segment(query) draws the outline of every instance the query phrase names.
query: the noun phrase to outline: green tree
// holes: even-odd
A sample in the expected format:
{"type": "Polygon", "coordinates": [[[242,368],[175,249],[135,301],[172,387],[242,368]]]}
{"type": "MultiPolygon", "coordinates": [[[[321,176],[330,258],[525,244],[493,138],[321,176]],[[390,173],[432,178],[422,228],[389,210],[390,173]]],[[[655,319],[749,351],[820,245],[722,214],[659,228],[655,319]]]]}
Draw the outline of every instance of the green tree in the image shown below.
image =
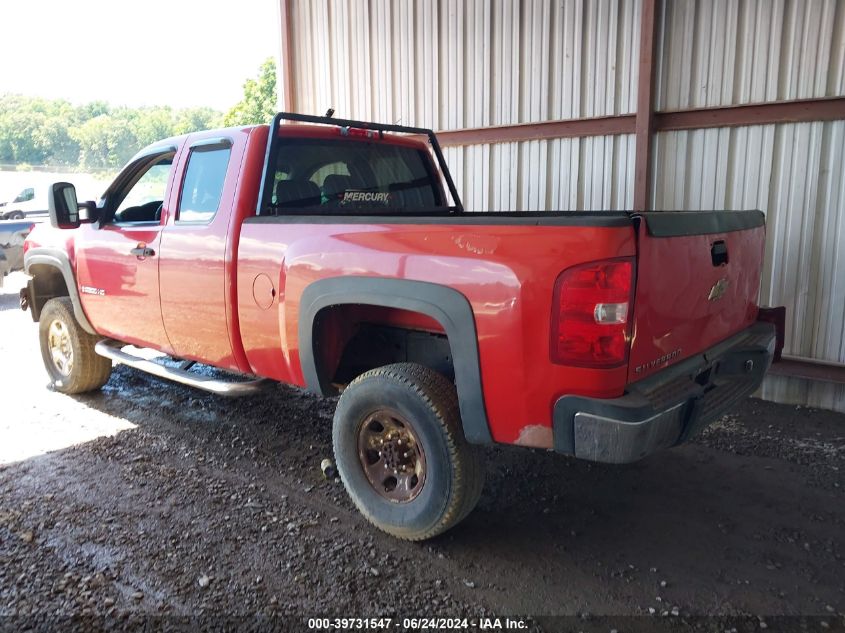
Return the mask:
{"type": "Polygon", "coordinates": [[[173,110],[168,107],[149,107],[136,110],[127,110],[120,112],[119,118],[124,121],[137,141],[137,149],[148,145],[162,139],[175,135],[175,118],[173,110]]]}
{"type": "Polygon", "coordinates": [[[46,118],[33,136],[33,140],[43,149],[43,163],[62,165],[73,165],[78,162],[79,154],[79,147],[72,135],[66,119],[62,116],[55,115],[46,118]]]}
{"type": "Polygon", "coordinates": [[[34,108],[30,109],[18,107],[10,110],[4,110],[0,122],[0,135],[4,139],[0,146],[0,162],[7,163],[20,163],[39,164],[45,162],[50,156],[50,149],[48,141],[41,132],[49,118],[42,109],[34,108]]]}
{"type": "Polygon", "coordinates": [[[189,108],[175,112],[176,118],[173,133],[177,135],[186,134],[195,131],[217,128],[223,126],[223,116],[218,112],[210,108],[200,107],[202,108],[189,108]]]}
{"type": "Polygon", "coordinates": [[[268,58],[260,67],[258,77],[254,79],[247,79],[244,85],[244,98],[227,112],[224,118],[224,125],[229,126],[247,125],[268,123],[277,112],[276,67],[273,58],[268,58]]]}
{"type": "Polygon", "coordinates": [[[73,135],[79,145],[79,159],[82,166],[91,169],[122,166],[140,148],[138,141],[125,121],[116,116],[104,114],[87,121],[73,131],[73,135]]]}
{"type": "Polygon", "coordinates": [[[98,101],[76,106],[64,100],[51,100],[7,94],[0,96],[0,164],[33,165],[114,169],[120,167],[140,148],[164,138],[217,127],[222,124],[222,114],[209,108],[193,108],[176,110],[168,106],[156,106],[140,108],[114,107],[104,102],[98,101]]]}

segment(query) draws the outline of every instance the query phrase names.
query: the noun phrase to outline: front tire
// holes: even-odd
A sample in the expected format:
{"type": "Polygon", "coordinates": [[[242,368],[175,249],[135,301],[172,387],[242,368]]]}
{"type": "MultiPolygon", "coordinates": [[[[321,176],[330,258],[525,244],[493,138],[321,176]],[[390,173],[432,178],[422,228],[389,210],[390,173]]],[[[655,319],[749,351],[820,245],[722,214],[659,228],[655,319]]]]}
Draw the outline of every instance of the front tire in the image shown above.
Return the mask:
{"type": "Polygon", "coordinates": [[[51,385],[54,390],[67,394],[77,394],[99,389],[108,381],[112,367],[111,361],[95,353],[94,346],[99,338],[83,330],[74,316],[72,303],[69,297],[59,297],[48,300],[41,311],[39,322],[39,338],[43,362],[51,381],[51,385]]]}
{"type": "Polygon", "coordinates": [[[446,531],[464,519],[475,506],[483,489],[484,471],[479,449],[469,444],[463,436],[455,386],[444,377],[425,366],[411,363],[398,363],[366,372],[350,383],[339,400],[333,423],[333,444],[338,471],[352,501],[365,517],[379,529],[406,540],[425,540],[446,531]]]}

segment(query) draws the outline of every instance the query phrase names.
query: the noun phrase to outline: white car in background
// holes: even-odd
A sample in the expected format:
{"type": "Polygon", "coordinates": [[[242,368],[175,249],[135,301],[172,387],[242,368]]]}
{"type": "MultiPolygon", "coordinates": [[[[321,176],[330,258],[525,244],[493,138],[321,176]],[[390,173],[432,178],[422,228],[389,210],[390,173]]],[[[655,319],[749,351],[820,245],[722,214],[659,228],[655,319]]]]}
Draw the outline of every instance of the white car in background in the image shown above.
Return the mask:
{"type": "Polygon", "coordinates": [[[23,188],[12,200],[0,204],[0,219],[5,220],[10,220],[23,219],[26,217],[37,216],[41,215],[46,216],[48,212],[47,195],[49,185],[43,185],[23,188]]]}

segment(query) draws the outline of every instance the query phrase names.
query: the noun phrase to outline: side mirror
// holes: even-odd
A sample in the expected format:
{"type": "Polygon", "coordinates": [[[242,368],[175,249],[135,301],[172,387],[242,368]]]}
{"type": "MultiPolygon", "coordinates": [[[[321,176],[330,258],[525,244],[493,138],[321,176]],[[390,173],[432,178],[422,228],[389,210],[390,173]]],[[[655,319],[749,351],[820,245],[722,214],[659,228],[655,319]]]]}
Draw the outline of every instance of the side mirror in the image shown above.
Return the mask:
{"type": "Polygon", "coordinates": [[[65,182],[51,184],[48,194],[48,206],[51,225],[55,228],[64,229],[71,229],[78,228],[80,224],[79,211],[79,206],[75,188],[73,184],[65,182]]]}
{"type": "Polygon", "coordinates": [[[78,203],[79,210],[83,212],[80,217],[80,224],[98,222],[100,213],[95,201],[86,201],[78,203]]]}

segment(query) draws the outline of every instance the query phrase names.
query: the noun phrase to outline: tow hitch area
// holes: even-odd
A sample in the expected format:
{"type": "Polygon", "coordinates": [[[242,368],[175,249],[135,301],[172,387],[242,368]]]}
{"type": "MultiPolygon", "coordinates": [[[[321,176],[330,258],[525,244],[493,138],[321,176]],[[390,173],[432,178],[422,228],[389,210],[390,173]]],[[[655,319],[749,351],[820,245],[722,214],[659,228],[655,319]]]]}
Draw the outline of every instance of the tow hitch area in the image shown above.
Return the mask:
{"type": "Polygon", "coordinates": [[[28,287],[23,287],[25,288],[21,288],[19,295],[20,306],[21,310],[26,311],[31,303],[29,295],[28,287]]]}
{"type": "Polygon", "coordinates": [[[775,325],[776,335],[776,345],[774,353],[773,362],[776,363],[781,361],[782,353],[785,337],[785,325],[786,309],[783,305],[778,307],[761,307],[758,312],[758,321],[771,323],[775,325]]]}

